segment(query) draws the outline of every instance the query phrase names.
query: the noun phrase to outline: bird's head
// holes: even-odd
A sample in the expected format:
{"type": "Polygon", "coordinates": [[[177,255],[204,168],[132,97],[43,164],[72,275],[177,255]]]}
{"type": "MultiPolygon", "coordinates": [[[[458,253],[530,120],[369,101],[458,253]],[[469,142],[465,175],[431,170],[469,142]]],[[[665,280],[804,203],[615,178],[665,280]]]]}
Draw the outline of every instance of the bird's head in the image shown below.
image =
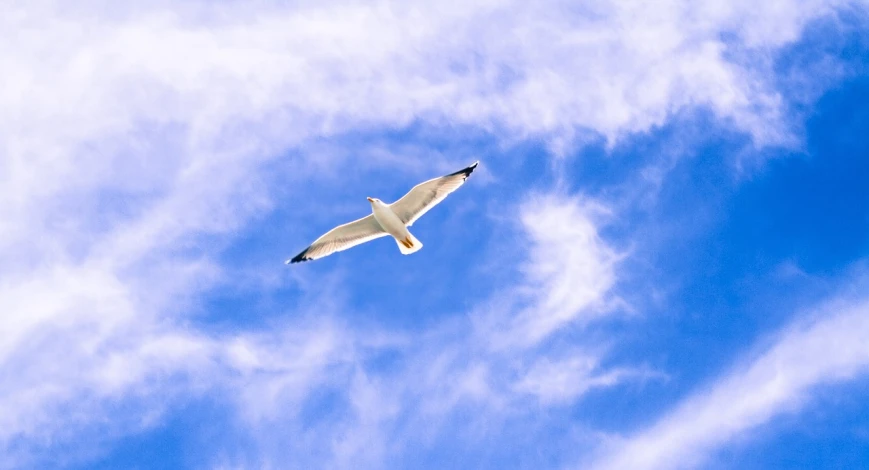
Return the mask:
{"type": "Polygon", "coordinates": [[[367,197],[367,199],[371,204],[380,203],[382,202],[379,199],[375,198],[367,197]]]}

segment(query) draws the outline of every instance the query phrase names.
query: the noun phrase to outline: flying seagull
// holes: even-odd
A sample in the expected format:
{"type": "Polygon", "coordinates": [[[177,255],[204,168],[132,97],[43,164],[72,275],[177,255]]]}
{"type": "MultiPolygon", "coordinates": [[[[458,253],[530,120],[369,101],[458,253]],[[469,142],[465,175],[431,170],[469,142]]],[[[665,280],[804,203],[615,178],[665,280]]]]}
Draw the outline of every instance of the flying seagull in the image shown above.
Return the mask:
{"type": "Polygon", "coordinates": [[[423,244],[412,235],[407,229],[424,214],[461,186],[477,166],[479,162],[475,162],[469,166],[459,171],[418,184],[399,200],[391,204],[387,204],[376,198],[368,197],[372,210],[372,214],[352,222],[334,228],[315,240],[311,245],[296,256],[286,261],[287,264],[318,259],[372,240],[389,235],[394,237],[402,254],[408,255],[421,249],[423,244]]]}

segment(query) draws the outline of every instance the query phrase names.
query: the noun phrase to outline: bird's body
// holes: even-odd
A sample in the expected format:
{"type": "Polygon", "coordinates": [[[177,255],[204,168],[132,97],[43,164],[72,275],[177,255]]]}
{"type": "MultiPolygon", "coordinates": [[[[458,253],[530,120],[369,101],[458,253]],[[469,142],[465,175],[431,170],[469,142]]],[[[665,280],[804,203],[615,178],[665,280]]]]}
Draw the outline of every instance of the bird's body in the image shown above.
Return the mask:
{"type": "Polygon", "coordinates": [[[417,251],[422,248],[422,243],[417,240],[410,232],[403,221],[399,217],[388,205],[377,199],[369,198],[371,202],[373,216],[384,231],[395,238],[400,250],[404,254],[410,254],[417,251]]]}
{"type": "Polygon", "coordinates": [[[462,185],[479,163],[475,162],[467,168],[445,176],[427,181],[416,186],[404,196],[393,204],[387,204],[376,198],[368,197],[372,210],[372,214],[352,222],[334,228],[313,242],[309,247],[286,263],[293,263],[321,258],[371,240],[389,235],[394,237],[402,254],[411,254],[422,248],[422,243],[413,236],[407,228],[433,207],[462,185]]]}

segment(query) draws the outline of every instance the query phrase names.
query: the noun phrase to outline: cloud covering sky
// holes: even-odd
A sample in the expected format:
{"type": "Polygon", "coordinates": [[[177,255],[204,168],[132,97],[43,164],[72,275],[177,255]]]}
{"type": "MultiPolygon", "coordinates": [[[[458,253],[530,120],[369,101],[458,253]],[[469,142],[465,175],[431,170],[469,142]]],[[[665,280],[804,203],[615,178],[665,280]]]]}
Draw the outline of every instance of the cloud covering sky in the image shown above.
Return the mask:
{"type": "Polygon", "coordinates": [[[0,15],[2,74],[0,105],[0,468],[649,468],[859,468],[869,466],[869,408],[863,399],[869,378],[869,96],[869,4],[865,0],[509,2],[236,2],[61,2],[12,0],[0,15]],[[405,257],[385,238],[302,266],[282,264],[326,230],[370,212],[366,195],[393,202],[417,182],[463,168],[477,159],[482,162],[467,184],[413,226],[425,248],[405,257]]]}

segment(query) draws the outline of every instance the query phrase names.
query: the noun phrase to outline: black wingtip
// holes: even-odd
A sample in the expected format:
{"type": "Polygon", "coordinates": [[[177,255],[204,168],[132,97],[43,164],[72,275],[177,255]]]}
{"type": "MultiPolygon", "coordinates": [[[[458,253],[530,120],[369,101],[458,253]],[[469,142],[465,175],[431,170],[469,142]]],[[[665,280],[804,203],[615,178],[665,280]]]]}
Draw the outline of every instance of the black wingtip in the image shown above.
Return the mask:
{"type": "Polygon", "coordinates": [[[463,176],[464,174],[465,179],[473,172],[478,165],[480,161],[477,161],[465,168],[449,175],[447,176],[453,176],[462,174],[463,176]]]}
{"type": "Polygon", "coordinates": [[[309,261],[313,259],[306,256],[308,252],[310,247],[304,250],[300,253],[294,257],[286,261],[285,264],[289,265],[290,264],[298,263],[302,262],[309,261]]]}

